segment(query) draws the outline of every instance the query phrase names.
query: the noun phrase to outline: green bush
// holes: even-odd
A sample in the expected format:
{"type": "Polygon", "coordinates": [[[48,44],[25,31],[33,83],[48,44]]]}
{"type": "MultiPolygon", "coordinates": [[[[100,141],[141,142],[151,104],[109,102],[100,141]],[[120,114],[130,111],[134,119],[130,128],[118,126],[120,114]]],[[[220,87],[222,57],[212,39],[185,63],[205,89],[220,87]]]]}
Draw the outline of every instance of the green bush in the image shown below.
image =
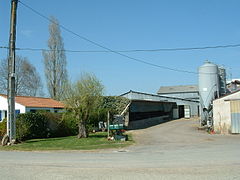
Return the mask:
{"type": "Polygon", "coordinates": [[[68,135],[77,135],[78,133],[78,123],[75,116],[74,117],[73,113],[67,112],[65,112],[62,117],[62,124],[65,128],[66,132],[68,132],[68,135]]]}
{"type": "Polygon", "coordinates": [[[27,113],[18,115],[17,120],[17,139],[21,141],[24,140],[36,138],[58,137],[62,137],[66,136],[75,135],[78,133],[78,130],[75,118],[73,117],[71,113],[55,113],[40,111],[41,112],[31,113],[27,113]]]}
{"type": "Polygon", "coordinates": [[[35,113],[31,113],[19,114],[17,118],[16,125],[16,138],[21,141],[24,140],[36,138],[43,138],[50,137],[50,130],[48,126],[48,120],[44,114],[37,112],[35,113]]]}
{"type": "Polygon", "coordinates": [[[87,127],[89,131],[90,132],[94,130],[97,130],[99,125],[98,125],[100,121],[107,122],[107,114],[108,110],[106,109],[100,108],[90,114],[88,122],[87,127]]]}
{"type": "Polygon", "coordinates": [[[44,113],[44,114],[48,120],[50,131],[51,133],[51,137],[61,137],[65,136],[76,135],[78,130],[77,127],[76,121],[72,114],[68,113],[69,112],[63,113],[52,113],[46,112],[48,113],[44,113]]]}
{"type": "Polygon", "coordinates": [[[109,111],[111,115],[116,114],[120,114],[126,107],[130,101],[127,99],[123,97],[115,96],[104,96],[106,97],[102,97],[102,101],[100,103],[98,108],[94,111],[89,114],[89,116],[87,124],[87,128],[89,132],[93,130],[94,130],[98,129],[98,125],[99,121],[107,122],[107,115],[108,111],[109,111]]]}

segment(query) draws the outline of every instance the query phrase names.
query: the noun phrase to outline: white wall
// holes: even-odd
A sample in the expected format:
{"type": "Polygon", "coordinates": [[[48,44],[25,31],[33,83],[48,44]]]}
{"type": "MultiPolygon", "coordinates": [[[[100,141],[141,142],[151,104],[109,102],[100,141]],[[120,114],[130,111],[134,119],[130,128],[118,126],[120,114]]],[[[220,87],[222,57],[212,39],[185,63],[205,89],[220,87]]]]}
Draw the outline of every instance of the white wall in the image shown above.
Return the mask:
{"type": "MultiPolygon", "coordinates": [[[[1,117],[0,121],[4,119],[5,118],[4,114],[5,116],[5,111],[9,110],[8,109],[8,107],[7,98],[0,96],[0,109],[2,117],[1,117]]],[[[26,111],[26,110],[25,106],[21,105],[22,104],[15,103],[15,108],[16,110],[20,110],[20,113],[25,113],[26,111]]]]}
{"type": "Polygon", "coordinates": [[[220,100],[215,100],[213,103],[213,113],[214,131],[217,133],[225,134],[229,133],[229,131],[231,127],[231,118],[230,105],[230,101],[224,101],[224,99],[218,99],[220,100]]]}
{"type": "Polygon", "coordinates": [[[229,95],[213,101],[213,116],[214,130],[216,133],[220,133],[224,134],[231,133],[231,108],[229,99],[230,100],[235,99],[239,99],[240,97],[240,92],[237,92],[229,95]]]}

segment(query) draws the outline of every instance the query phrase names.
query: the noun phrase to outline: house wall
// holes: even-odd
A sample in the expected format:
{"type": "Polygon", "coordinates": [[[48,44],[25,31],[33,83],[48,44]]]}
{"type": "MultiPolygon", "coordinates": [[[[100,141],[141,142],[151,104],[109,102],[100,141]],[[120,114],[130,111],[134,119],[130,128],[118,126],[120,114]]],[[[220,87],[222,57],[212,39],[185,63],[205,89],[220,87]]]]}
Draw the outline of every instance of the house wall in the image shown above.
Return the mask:
{"type": "MultiPolygon", "coordinates": [[[[7,99],[1,96],[0,97],[0,110],[1,116],[0,120],[1,122],[4,118],[8,118],[5,116],[8,109],[8,106],[7,99]]],[[[20,111],[20,113],[25,113],[26,111],[26,110],[25,106],[21,105],[22,104],[15,103],[15,109],[20,111]]]]}
{"type": "MultiPolygon", "coordinates": [[[[18,113],[23,113],[30,112],[32,110],[38,111],[39,110],[45,110],[51,112],[63,112],[64,110],[65,109],[57,108],[44,108],[30,107],[26,107],[20,104],[16,103],[15,104],[15,108],[17,112],[18,110],[18,113]]],[[[0,122],[5,118],[7,118],[7,113],[8,107],[7,98],[0,96],[0,122]]]]}
{"type": "Polygon", "coordinates": [[[215,100],[213,103],[213,114],[214,130],[216,133],[227,134],[230,129],[231,125],[231,120],[230,105],[230,101],[224,101],[224,99],[218,99],[220,100],[215,100]]]}
{"type": "Polygon", "coordinates": [[[232,133],[231,126],[232,128],[231,119],[231,114],[233,111],[233,109],[231,109],[231,101],[233,101],[236,99],[240,99],[240,91],[238,92],[237,92],[213,101],[213,119],[214,131],[217,133],[225,134],[232,133]]]}

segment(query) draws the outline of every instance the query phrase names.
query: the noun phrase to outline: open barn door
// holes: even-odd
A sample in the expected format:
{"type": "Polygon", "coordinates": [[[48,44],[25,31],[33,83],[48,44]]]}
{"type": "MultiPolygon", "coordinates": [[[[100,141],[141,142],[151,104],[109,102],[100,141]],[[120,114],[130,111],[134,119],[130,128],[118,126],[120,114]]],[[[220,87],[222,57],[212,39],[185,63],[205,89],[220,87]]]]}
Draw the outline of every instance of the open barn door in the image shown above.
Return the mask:
{"type": "Polygon", "coordinates": [[[184,105],[184,118],[190,118],[191,117],[190,106],[188,105],[184,105]]]}

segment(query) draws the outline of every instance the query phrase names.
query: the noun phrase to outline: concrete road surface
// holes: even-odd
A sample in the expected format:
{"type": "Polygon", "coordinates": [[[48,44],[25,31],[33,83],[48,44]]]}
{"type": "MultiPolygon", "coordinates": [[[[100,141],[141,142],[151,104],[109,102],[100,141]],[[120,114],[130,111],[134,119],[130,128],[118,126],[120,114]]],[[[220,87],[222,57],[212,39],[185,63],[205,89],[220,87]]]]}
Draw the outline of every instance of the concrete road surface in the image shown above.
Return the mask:
{"type": "Polygon", "coordinates": [[[182,119],[173,121],[142,130],[132,131],[137,142],[136,145],[124,149],[112,150],[104,150],[91,152],[81,151],[36,152],[10,152],[0,151],[0,179],[20,179],[42,179],[46,180],[57,179],[62,179],[66,180],[71,179],[122,179],[120,180],[129,179],[133,180],[146,179],[187,179],[191,180],[196,179],[214,179],[218,180],[225,179],[240,179],[240,135],[211,135],[197,129],[198,122],[195,120],[186,120],[182,119]]]}

